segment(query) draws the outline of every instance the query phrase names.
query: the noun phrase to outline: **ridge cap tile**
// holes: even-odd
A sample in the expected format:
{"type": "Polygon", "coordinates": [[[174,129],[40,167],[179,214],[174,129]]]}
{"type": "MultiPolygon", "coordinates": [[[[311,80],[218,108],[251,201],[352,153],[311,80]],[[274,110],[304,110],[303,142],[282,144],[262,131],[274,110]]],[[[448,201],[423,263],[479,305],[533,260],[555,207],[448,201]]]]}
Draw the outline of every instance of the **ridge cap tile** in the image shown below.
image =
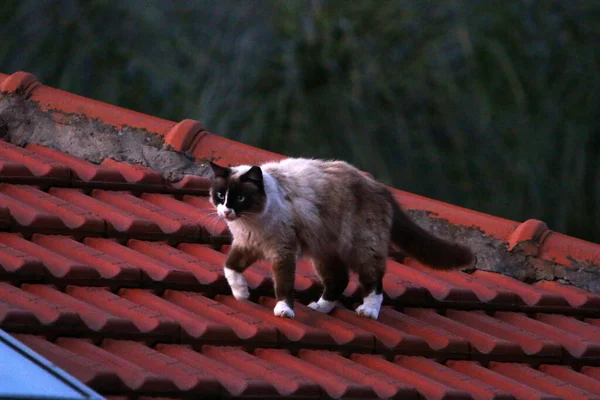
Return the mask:
{"type": "Polygon", "coordinates": [[[204,128],[201,122],[191,119],[184,119],[173,126],[164,136],[165,144],[178,151],[188,151],[191,143],[192,143],[197,135],[201,134],[204,128]]]}
{"type": "Polygon", "coordinates": [[[600,245],[598,244],[556,232],[551,232],[545,239],[539,249],[538,258],[560,264],[570,268],[578,268],[581,263],[591,266],[596,266],[600,264],[600,245]]]}
{"type": "Polygon", "coordinates": [[[0,73],[0,93],[21,93],[26,96],[29,96],[36,89],[42,85],[37,79],[36,76],[30,73],[22,71],[17,71],[10,75],[7,75],[0,73]]]}
{"type": "Polygon", "coordinates": [[[163,136],[176,124],[173,122],[131,110],[128,110],[117,106],[44,85],[40,85],[31,93],[30,100],[37,103],[42,111],[50,112],[50,116],[55,120],[59,120],[63,116],[69,114],[85,115],[90,120],[98,119],[106,124],[111,125],[119,129],[126,127],[145,129],[163,136]]]}

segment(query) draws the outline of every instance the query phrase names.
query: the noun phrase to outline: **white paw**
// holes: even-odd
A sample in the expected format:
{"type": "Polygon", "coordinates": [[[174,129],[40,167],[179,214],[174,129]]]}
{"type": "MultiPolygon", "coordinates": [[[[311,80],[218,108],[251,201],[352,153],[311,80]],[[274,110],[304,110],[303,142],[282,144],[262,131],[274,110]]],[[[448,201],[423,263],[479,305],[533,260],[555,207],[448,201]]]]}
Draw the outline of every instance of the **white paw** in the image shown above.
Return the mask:
{"type": "Polygon", "coordinates": [[[326,300],[321,297],[317,302],[313,302],[309,304],[308,303],[308,307],[316,311],[318,311],[324,313],[328,313],[332,311],[335,307],[337,303],[336,301],[330,301],[326,300]]]}
{"type": "Polygon", "coordinates": [[[363,299],[363,304],[356,309],[357,314],[365,317],[373,319],[377,319],[380,311],[383,298],[383,294],[376,294],[375,292],[371,292],[370,294],[363,299]]]}
{"type": "Polygon", "coordinates": [[[278,301],[273,311],[275,316],[286,318],[294,318],[295,316],[294,312],[293,311],[285,302],[286,301],[278,301]]]}
{"type": "Polygon", "coordinates": [[[249,298],[250,294],[247,286],[243,286],[245,287],[239,287],[237,288],[231,287],[232,293],[234,297],[238,300],[245,300],[249,298]]]}
{"type": "Polygon", "coordinates": [[[356,313],[361,316],[369,318],[376,320],[378,318],[379,310],[377,308],[366,305],[363,304],[356,309],[356,313]]]}
{"type": "Polygon", "coordinates": [[[247,282],[244,276],[240,273],[226,267],[224,269],[224,274],[228,282],[232,292],[233,296],[238,300],[244,300],[249,298],[250,294],[248,288],[247,282]]]}

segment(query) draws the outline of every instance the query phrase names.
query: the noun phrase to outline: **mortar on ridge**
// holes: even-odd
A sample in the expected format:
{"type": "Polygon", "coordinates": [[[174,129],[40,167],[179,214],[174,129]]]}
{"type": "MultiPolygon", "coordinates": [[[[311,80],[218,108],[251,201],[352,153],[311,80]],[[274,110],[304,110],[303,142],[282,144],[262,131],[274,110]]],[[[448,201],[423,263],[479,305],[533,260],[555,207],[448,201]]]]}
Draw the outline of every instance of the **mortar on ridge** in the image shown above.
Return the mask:
{"type": "Polygon", "coordinates": [[[71,155],[82,158],[90,162],[100,164],[106,157],[117,161],[144,165],[162,174],[164,178],[170,181],[178,181],[185,175],[195,175],[209,178],[211,173],[209,166],[197,162],[191,154],[174,151],[166,145],[162,136],[143,129],[127,127],[117,128],[97,120],[92,120],[83,115],[63,113],[57,110],[46,112],[41,110],[35,102],[18,95],[0,95],[0,136],[9,142],[21,146],[31,143],[54,148],[71,155]]]}
{"type": "Polygon", "coordinates": [[[474,251],[477,257],[476,269],[500,273],[514,278],[524,282],[531,283],[544,280],[557,281],[566,284],[570,284],[593,293],[600,294],[600,267],[576,260],[572,260],[572,266],[566,266],[528,255],[518,247],[509,252],[507,248],[507,243],[487,235],[482,231],[474,227],[469,227],[452,224],[445,220],[434,216],[429,212],[421,210],[408,210],[408,214],[420,225],[437,236],[460,243],[469,247],[474,251]]]}

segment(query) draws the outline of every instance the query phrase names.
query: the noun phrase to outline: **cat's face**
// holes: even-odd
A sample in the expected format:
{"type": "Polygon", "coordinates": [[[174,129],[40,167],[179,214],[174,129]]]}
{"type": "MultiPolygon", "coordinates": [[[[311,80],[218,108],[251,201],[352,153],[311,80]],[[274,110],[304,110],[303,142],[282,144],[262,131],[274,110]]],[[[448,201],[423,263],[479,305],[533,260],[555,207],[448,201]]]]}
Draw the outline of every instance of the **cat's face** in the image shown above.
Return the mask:
{"type": "Polygon", "coordinates": [[[221,167],[211,162],[211,167],[215,175],[210,192],[210,201],[216,207],[219,217],[232,221],[245,216],[250,217],[261,212],[264,208],[266,201],[266,196],[264,188],[262,172],[259,166],[252,166],[248,171],[242,174],[236,174],[231,168],[221,167]]]}

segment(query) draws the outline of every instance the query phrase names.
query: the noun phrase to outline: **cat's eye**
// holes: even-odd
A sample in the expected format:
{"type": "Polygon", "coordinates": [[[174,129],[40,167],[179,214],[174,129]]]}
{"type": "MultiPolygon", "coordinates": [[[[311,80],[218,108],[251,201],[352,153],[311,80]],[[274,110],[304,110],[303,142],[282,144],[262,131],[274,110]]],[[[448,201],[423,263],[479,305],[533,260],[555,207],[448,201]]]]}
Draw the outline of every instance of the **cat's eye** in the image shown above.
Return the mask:
{"type": "Polygon", "coordinates": [[[240,202],[244,202],[246,198],[244,197],[246,196],[240,195],[237,197],[237,201],[240,202]]]}
{"type": "Polygon", "coordinates": [[[225,196],[224,195],[222,192],[217,192],[217,197],[219,200],[223,200],[225,196]]]}

